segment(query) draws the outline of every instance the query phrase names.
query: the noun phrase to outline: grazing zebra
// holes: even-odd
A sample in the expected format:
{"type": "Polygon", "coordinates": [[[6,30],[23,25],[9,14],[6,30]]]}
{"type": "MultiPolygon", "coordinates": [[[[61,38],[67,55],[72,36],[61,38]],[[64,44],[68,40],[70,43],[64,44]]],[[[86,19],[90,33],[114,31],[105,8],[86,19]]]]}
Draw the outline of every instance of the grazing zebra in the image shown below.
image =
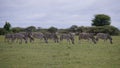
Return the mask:
{"type": "Polygon", "coordinates": [[[34,41],[34,39],[32,35],[32,32],[19,32],[24,35],[27,40],[30,39],[30,42],[34,41]]]}
{"type": "Polygon", "coordinates": [[[18,33],[6,34],[5,37],[5,41],[10,42],[10,41],[13,42],[16,40],[17,42],[20,41],[19,43],[22,43],[22,39],[24,39],[27,44],[28,38],[30,39],[30,42],[34,40],[34,39],[31,35],[30,33],[26,32],[20,32],[18,33]]]}
{"type": "Polygon", "coordinates": [[[14,40],[14,34],[6,34],[4,40],[6,42],[13,42],[14,40]]]}
{"type": "Polygon", "coordinates": [[[60,42],[59,41],[59,38],[57,34],[55,33],[45,33],[45,37],[46,35],[47,39],[51,39],[56,43],[60,42]]]}
{"type": "Polygon", "coordinates": [[[96,38],[97,42],[99,39],[103,39],[105,42],[108,38],[111,44],[114,42],[112,42],[112,38],[109,34],[103,33],[97,33],[96,38]]]}
{"type": "Polygon", "coordinates": [[[96,44],[96,41],[93,33],[80,33],[79,36],[79,40],[83,39],[88,40],[92,40],[93,43],[96,44]]]}
{"type": "Polygon", "coordinates": [[[22,43],[22,40],[26,41],[24,42],[27,43],[27,38],[24,34],[20,33],[15,33],[13,36],[13,40],[17,39],[15,40],[19,41],[19,45],[20,44],[22,43]]]}
{"type": "Polygon", "coordinates": [[[57,34],[55,33],[53,33],[52,36],[55,43],[59,43],[59,38],[57,34]]]}
{"type": "Polygon", "coordinates": [[[47,37],[42,33],[38,32],[34,32],[33,34],[32,32],[32,35],[34,38],[41,39],[41,40],[44,39],[45,43],[48,43],[47,37]]]}
{"type": "Polygon", "coordinates": [[[60,36],[60,40],[61,42],[64,38],[65,39],[70,43],[71,40],[72,44],[74,44],[74,34],[70,33],[66,34],[61,34],[60,36]]]}

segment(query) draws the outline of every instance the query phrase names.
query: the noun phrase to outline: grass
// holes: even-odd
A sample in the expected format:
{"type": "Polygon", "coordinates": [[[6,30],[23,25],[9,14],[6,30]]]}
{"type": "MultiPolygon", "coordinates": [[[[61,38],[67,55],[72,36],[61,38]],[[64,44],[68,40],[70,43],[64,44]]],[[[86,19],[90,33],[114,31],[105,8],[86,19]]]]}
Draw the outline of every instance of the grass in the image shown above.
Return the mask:
{"type": "Polygon", "coordinates": [[[79,44],[76,38],[76,42],[73,46],[73,44],[69,44],[65,41],[58,43],[54,43],[50,40],[51,41],[47,44],[42,41],[38,40],[34,41],[36,42],[25,44],[26,43],[21,44],[17,43],[6,43],[3,41],[4,37],[2,36],[0,36],[0,68],[120,68],[120,36],[113,36],[113,44],[110,44],[107,40],[107,42],[102,41],[104,40],[100,40],[97,44],[93,44],[93,43],[87,41],[81,40],[81,44],[80,42],[79,44]]]}

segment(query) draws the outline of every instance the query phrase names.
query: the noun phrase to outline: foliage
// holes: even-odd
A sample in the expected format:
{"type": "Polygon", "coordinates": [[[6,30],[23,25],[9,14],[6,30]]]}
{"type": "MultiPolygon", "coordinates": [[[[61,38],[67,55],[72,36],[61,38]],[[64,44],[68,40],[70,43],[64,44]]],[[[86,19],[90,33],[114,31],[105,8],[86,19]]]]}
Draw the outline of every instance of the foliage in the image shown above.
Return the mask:
{"type": "Polygon", "coordinates": [[[52,33],[58,32],[56,31],[59,30],[55,27],[52,27],[48,28],[48,31],[52,33]]]}
{"type": "Polygon", "coordinates": [[[59,29],[58,32],[61,33],[69,33],[69,29],[59,29]]]}
{"type": "Polygon", "coordinates": [[[47,32],[54,33],[58,31],[60,33],[64,33],[75,32],[77,35],[81,32],[96,33],[108,33],[112,35],[120,35],[120,30],[117,28],[116,27],[107,25],[103,26],[99,26],[95,27],[97,26],[87,27],[82,26],[78,27],[77,25],[73,25],[69,28],[63,29],[58,29],[55,27],[51,27],[47,29],[44,28],[44,29],[40,27],[37,28],[37,30],[35,26],[30,26],[26,28],[16,27],[10,29],[11,25],[7,22],[6,23],[4,26],[4,28],[0,28],[0,35],[4,35],[4,34],[12,32],[15,33],[26,31],[24,32],[28,31],[33,32],[39,32],[46,33],[47,32]],[[9,29],[7,28],[8,26],[9,24],[9,29]],[[8,30],[10,31],[7,31],[8,30]]]}
{"type": "Polygon", "coordinates": [[[16,33],[20,32],[25,31],[25,29],[20,27],[15,27],[10,30],[14,33],[16,33]]]}
{"type": "Polygon", "coordinates": [[[78,28],[78,26],[76,25],[72,25],[69,29],[70,32],[76,32],[78,28]]]}
{"type": "Polygon", "coordinates": [[[37,27],[36,31],[39,32],[44,28],[38,27],[37,27]]]}
{"type": "Polygon", "coordinates": [[[119,29],[113,26],[99,26],[95,27],[79,27],[78,30],[79,28],[78,32],[82,32],[81,31],[83,32],[94,33],[98,34],[96,33],[108,33],[112,35],[119,35],[119,29]]]}
{"type": "Polygon", "coordinates": [[[28,27],[24,30],[32,32],[31,31],[33,32],[36,31],[36,27],[34,26],[30,26],[28,27]]]}
{"type": "Polygon", "coordinates": [[[0,35],[3,35],[7,33],[7,32],[4,28],[0,28],[0,35]]]}
{"type": "Polygon", "coordinates": [[[77,32],[88,32],[89,27],[80,26],[80,28],[79,26],[77,32]]]}
{"type": "Polygon", "coordinates": [[[42,28],[43,29],[39,29],[41,30],[36,32],[48,33],[46,32],[48,32],[48,29],[42,28]]]}
{"type": "Polygon", "coordinates": [[[93,21],[92,26],[99,26],[110,25],[112,23],[110,22],[111,20],[110,16],[103,14],[97,14],[99,15],[95,15],[95,17],[92,21],[92,23],[93,21]]]}
{"type": "Polygon", "coordinates": [[[5,24],[3,28],[7,31],[10,32],[11,26],[12,25],[8,22],[5,22],[5,24]]]}

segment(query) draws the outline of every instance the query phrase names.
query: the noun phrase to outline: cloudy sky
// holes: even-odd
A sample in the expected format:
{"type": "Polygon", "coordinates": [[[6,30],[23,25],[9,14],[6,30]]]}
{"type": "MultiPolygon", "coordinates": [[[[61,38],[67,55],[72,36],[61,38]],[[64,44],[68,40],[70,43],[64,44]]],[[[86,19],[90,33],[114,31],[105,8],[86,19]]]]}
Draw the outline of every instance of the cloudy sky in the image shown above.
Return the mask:
{"type": "Polygon", "coordinates": [[[86,26],[91,26],[91,21],[94,17],[94,15],[99,14],[106,14],[110,16],[111,18],[112,25],[116,26],[116,27],[120,28],[120,0],[0,0],[0,27],[4,27],[3,26],[5,23],[7,21],[11,23],[12,27],[21,27],[34,26],[38,27],[49,28],[50,26],[54,26],[60,28],[67,28],[71,26],[71,25],[86,26]]]}

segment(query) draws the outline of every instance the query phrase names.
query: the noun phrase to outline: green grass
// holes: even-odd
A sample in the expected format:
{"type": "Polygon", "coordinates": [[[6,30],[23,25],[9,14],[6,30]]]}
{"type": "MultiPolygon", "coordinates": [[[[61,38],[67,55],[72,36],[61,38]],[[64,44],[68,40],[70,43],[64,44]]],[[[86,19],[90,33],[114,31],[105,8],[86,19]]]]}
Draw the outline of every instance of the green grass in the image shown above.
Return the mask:
{"type": "Polygon", "coordinates": [[[120,68],[120,36],[113,36],[113,44],[110,44],[107,40],[107,42],[102,41],[104,40],[100,40],[97,44],[93,44],[93,43],[87,41],[81,40],[81,43],[78,43],[78,41],[73,45],[74,44],[70,44],[65,41],[58,43],[59,44],[55,43],[54,44],[51,40],[49,44],[47,44],[42,41],[38,40],[32,43],[24,44],[26,43],[21,44],[15,43],[6,43],[2,40],[4,39],[3,36],[0,36],[0,68],[120,68]]]}

